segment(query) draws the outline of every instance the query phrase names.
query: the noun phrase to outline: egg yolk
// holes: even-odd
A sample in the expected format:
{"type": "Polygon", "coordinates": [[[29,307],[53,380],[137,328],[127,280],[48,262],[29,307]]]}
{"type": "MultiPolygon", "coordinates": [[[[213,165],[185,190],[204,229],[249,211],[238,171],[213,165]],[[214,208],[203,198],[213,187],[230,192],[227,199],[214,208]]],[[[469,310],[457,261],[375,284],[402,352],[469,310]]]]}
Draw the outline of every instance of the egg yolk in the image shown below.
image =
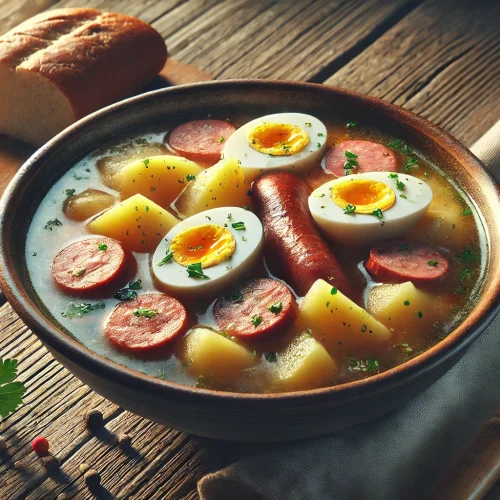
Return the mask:
{"type": "Polygon", "coordinates": [[[174,237],[170,245],[170,250],[173,254],[173,259],[179,264],[183,266],[187,266],[191,264],[201,263],[202,268],[208,268],[216,265],[230,258],[234,253],[236,244],[235,239],[231,232],[224,227],[213,224],[192,227],[181,232],[174,237]]]}
{"type": "Polygon", "coordinates": [[[250,132],[247,139],[249,144],[253,149],[262,153],[277,156],[291,156],[298,153],[304,149],[309,142],[309,135],[304,130],[297,126],[289,124],[277,123],[267,123],[257,127],[250,132]]]}
{"type": "Polygon", "coordinates": [[[377,181],[364,179],[349,179],[344,182],[333,185],[331,197],[333,202],[340,207],[345,209],[347,205],[353,205],[355,208],[355,213],[366,214],[372,214],[374,210],[379,209],[382,211],[389,209],[394,205],[396,198],[394,191],[385,184],[377,181]]]}

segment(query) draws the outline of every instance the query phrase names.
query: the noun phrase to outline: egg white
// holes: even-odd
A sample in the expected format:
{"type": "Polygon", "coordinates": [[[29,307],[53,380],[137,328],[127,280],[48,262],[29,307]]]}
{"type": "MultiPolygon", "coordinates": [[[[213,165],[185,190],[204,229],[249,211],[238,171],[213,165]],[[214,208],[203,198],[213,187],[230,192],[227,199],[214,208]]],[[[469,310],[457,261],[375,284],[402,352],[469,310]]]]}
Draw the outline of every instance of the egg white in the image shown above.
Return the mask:
{"type": "Polygon", "coordinates": [[[318,119],[310,115],[298,113],[278,113],[276,114],[268,115],[252,120],[241,127],[230,136],[225,145],[222,153],[224,157],[232,156],[239,160],[241,167],[262,172],[288,171],[293,172],[304,171],[320,163],[325,151],[327,138],[327,131],[325,125],[318,119]],[[298,153],[290,156],[273,156],[257,151],[249,145],[247,137],[250,132],[257,127],[267,123],[281,123],[295,125],[307,132],[310,140],[306,147],[298,153]]]}
{"type": "Polygon", "coordinates": [[[308,201],[311,214],[321,231],[328,238],[339,243],[348,245],[368,243],[398,237],[403,235],[424,216],[432,199],[432,191],[426,183],[416,177],[399,173],[397,179],[405,184],[404,190],[397,190],[396,185],[396,179],[389,178],[390,172],[369,172],[335,179],[322,185],[311,194],[308,201]],[[345,214],[342,208],[334,203],[331,197],[331,187],[336,184],[353,181],[360,179],[372,180],[382,182],[389,186],[396,195],[396,201],[392,207],[384,211],[382,221],[370,214],[345,214]]]}
{"type": "Polygon", "coordinates": [[[160,287],[173,294],[178,295],[212,293],[229,286],[252,269],[261,253],[263,242],[263,227],[257,216],[251,212],[238,207],[221,207],[202,212],[186,219],[175,226],[162,240],[153,254],[151,265],[154,277],[160,287]],[[231,232],[235,239],[236,243],[235,251],[229,259],[214,266],[203,269],[203,273],[211,279],[188,277],[187,268],[179,264],[173,259],[169,262],[161,266],[158,265],[168,252],[171,241],[179,233],[191,227],[204,225],[213,224],[221,226],[227,225],[226,229],[231,232]],[[237,230],[232,227],[233,222],[243,222],[246,230],[237,230]],[[227,218],[230,213],[232,218],[227,218]]]}

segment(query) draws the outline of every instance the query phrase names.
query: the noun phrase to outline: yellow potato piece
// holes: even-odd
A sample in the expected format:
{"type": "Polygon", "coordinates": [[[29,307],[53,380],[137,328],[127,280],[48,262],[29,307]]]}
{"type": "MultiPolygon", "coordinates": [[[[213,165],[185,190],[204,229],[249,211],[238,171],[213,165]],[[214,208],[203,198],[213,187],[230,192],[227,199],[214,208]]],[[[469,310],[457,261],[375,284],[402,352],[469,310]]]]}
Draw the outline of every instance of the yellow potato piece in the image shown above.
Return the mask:
{"type": "Polygon", "coordinates": [[[113,182],[121,194],[122,200],[138,193],[147,197],[162,207],[167,208],[178,196],[181,192],[203,169],[193,162],[182,157],[170,155],[162,155],[133,161],[121,169],[113,178],[113,182]]]}
{"type": "Polygon", "coordinates": [[[77,221],[83,221],[112,206],[116,200],[115,196],[109,193],[100,190],[92,189],[88,189],[76,195],[76,196],[67,197],[63,204],[63,211],[68,218],[77,221]]]}
{"type": "Polygon", "coordinates": [[[382,323],[389,327],[396,328],[409,333],[427,332],[431,326],[440,316],[440,309],[445,306],[442,300],[432,294],[419,290],[410,282],[406,282],[401,284],[387,284],[374,287],[370,292],[368,299],[368,311],[382,323]]]}
{"type": "Polygon", "coordinates": [[[118,189],[114,177],[119,171],[132,161],[138,159],[145,159],[153,156],[165,154],[168,150],[165,145],[158,143],[149,143],[145,141],[138,140],[117,146],[106,152],[108,155],[102,158],[97,161],[97,167],[100,173],[104,185],[112,189],[118,189]]]}
{"type": "Polygon", "coordinates": [[[311,330],[312,334],[330,353],[336,350],[341,350],[350,355],[362,355],[366,353],[370,354],[370,349],[387,340],[391,337],[391,332],[388,328],[371,316],[368,312],[357,305],[339,291],[332,295],[332,286],[323,280],[317,280],[300,303],[299,315],[297,319],[295,327],[301,330],[307,329],[311,330]]]}
{"type": "Polygon", "coordinates": [[[87,228],[89,232],[110,237],[120,241],[127,250],[138,252],[153,252],[161,240],[168,232],[174,226],[180,221],[158,205],[144,196],[137,194],[125,200],[88,223],[87,228]]]}
{"type": "Polygon", "coordinates": [[[191,216],[197,213],[214,208],[228,206],[242,207],[249,204],[250,198],[247,193],[250,188],[240,167],[237,160],[233,158],[228,158],[222,160],[212,167],[205,170],[197,176],[195,180],[190,182],[175,202],[175,206],[178,211],[186,217],[191,216]]]}
{"type": "Polygon", "coordinates": [[[188,334],[185,340],[184,360],[190,372],[196,376],[214,377],[227,380],[239,375],[244,370],[250,368],[255,365],[257,360],[250,351],[225,337],[207,328],[198,327],[188,334]]]}
{"type": "Polygon", "coordinates": [[[281,391],[292,391],[312,389],[327,386],[334,383],[339,373],[339,367],[322,345],[309,334],[300,334],[284,351],[281,355],[277,367],[278,383],[281,391]]]}

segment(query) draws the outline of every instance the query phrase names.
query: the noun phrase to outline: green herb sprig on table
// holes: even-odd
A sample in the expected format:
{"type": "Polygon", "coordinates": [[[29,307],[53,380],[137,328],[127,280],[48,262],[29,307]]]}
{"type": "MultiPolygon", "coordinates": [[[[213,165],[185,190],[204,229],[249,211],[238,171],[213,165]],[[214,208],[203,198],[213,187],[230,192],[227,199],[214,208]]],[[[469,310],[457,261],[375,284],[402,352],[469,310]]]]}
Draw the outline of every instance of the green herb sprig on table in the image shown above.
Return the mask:
{"type": "Polygon", "coordinates": [[[0,360],[0,416],[5,418],[19,407],[23,402],[23,397],[26,391],[26,389],[23,383],[19,381],[13,382],[13,381],[17,376],[17,369],[18,361],[14,359],[6,359],[4,360],[0,360]]]}
{"type": "Polygon", "coordinates": [[[105,308],[105,303],[101,301],[94,304],[86,303],[76,304],[71,302],[61,314],[64,317],[70,319],[77,317],[81,318],[83,315],[88,313],[94,310],[103,309],[105,308]]]}

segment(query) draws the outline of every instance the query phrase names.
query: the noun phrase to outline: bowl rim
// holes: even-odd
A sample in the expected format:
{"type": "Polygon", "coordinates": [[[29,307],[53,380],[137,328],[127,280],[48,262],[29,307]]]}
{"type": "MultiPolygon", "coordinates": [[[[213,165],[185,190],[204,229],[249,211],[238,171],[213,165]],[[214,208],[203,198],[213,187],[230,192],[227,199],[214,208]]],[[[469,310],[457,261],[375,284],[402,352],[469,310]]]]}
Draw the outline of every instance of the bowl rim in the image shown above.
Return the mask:
{"type": "Polygon", "coordinates": [[[396,120],[401,119],[405,126],[415,129],[424,130],[423,134],[444,148],[462,163],[466,163],[469,171],[478,175],[497,196],[490,202],[496,205],[496,213],[500,213],[500,187],[482,164],[471,152],[449,134],[437,126],[405,109],[377,98],[342,88],[313,83],[252,79],[235,79],[194,83],[157,90],[129,98],[101,109],[81,119],[61,132],[34,153],[22,166],[11,181],[0,201],[0,284],[13,309],[42,342],[74,363],[119,385],[125,384],[132,389],[180,400],[195,399],[200,402],[223,404],[252,404],[256,400],[265,405],[281,406],[285,403],[293,404],[329,401],[333,402],[356,399],[367,393],[373,394],[386,391],[395,386],[403,386],[420,377],[467,347],[479,336],[500,308],[500,269],[489,269],[488,273],[493,275],[496,290],[479,300],[460,325],[439,342],[421,354],[391,369],[361,380],[315,389],[292,392],[270,393],[239,393],[199,388],[157,378],[129,368],[94,352],[59,329],[37,308],[20,282],[16,270],[9,265],[10,254],[6,243],[5,232],[9,230],[5,222],[11,200],[15,198],[22,183],[48,151],[68,138],[82,127],[130,106],[195,91],[211,91],[214,87],[241,90],[258,88],[291,91],[311,91],[349,99],[369,107],[375,112],[389,112],[396,120]]]}

